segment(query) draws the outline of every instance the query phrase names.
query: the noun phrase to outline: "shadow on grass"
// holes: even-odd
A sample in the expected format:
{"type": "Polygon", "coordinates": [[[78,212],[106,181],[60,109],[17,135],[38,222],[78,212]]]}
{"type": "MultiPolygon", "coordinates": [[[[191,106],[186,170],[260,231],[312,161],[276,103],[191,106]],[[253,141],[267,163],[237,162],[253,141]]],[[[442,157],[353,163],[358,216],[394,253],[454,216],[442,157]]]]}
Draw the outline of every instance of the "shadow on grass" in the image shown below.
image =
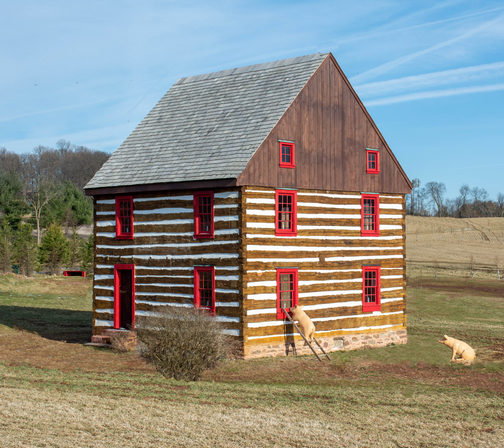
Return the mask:
{"type": "Polygon", "coordinates": [[[4,325],[12,328],[34,332],[47,339],[77,343],[82,343],[89,342],[91,335],[92,311],[79,311],[63,309],[11,306],[0,305],[0,325],[4,325]]]}

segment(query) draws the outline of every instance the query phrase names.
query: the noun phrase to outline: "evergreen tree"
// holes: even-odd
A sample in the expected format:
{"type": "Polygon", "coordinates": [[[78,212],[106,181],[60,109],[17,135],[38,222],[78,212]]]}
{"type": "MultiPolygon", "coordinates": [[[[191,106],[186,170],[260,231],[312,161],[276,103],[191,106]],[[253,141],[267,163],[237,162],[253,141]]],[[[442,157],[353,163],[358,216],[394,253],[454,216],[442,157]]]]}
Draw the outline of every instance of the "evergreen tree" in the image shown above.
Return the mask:
{"type": "Polygon", "coordinates": [[[69,248],[69,244],[63,233],[61,226],[53,223],[48,227],[46,232],[42,239],[42,241],[39,252],[39,259],[41,264],[48,268],[51,274],[55,274],[60,270],[62,265],[67,263],[68,258],[69,248]]]}
{"type": "Polygon", "coordinates": [[[22,197],[22,181],[16,174],[10,173],[0,173],[0,218],[4,217],[12,230],[17,230],[23,214],[29,213],[29,209],[22,197]]]}
{"type": "Polygon", "coordinates": [[[60,193],[49,202],[42,213],[41,224],[44,227],[53,222],[58,223],[68,228],[85,224],[90,224],[92,221],[93,210],[92,201],[83,194],[83,192],[70,182],[66,180],[61,187],[60,193]]]}
{"type": "Polygon", "coordinates": [[[67,267],[70,269],[74,269],[79,263],[81,259],[81,244],[82,240],[78,235],[74,226],[72,233],[72,235],[69,241],[68,252],[68,262],[67,267]]]}
{"type": "Polygon", "coordinates": [[[92,273],[93,269],[94,253],[94,241],[93,234],[90,235],[87,241],[82,241],[81,246],[81,269],[88,273],[92,273]]]}
{"type": "Polygon", "coordinates": [[[38,249],[35,238],[33,236],[33,230],[31,225],[27,223],[21,223],[19,226],[14,239],[14,261],[20,265],[20,274],[28,276],[32,275],[36,266],[38,249]]]}
{"type": "Polygon", "coordinates": [[[11,267],[12,259],[12,252],[11,231],[5,218],[0,225],[0,272],[4,273],[11,272],[12,266],[11,267]]]}

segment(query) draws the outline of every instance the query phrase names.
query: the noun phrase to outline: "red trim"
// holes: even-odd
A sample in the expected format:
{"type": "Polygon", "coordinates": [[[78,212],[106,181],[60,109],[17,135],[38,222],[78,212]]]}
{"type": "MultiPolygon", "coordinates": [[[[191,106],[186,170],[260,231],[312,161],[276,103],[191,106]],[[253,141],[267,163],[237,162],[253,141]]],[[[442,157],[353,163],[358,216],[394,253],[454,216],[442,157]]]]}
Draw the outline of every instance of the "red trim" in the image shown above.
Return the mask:
{"type": "Polygon", "coordinates": [[[207,309],[213,314],[215,314],[215,268],[212,266],[194,266],[194,304],[195,308],[207,309]],[[211,302],[210,306],[201,306],[201,291],[205,289],[208,290],[208,284],[202,288],[200,282],[201,274],[205,272],[211,272],[211,302]]]}
{"type": "Polygon", "coordinates": [[[133,200],[132,196],[120,196],[115,198],[115,208],[116,230],[116,239],[134,239],[133,204],[133,200]],[[124,228],[129,226],[129,230],[124,228]]]}
{"type": "Polygon", "coordinates": [[[75,270],[67,270],[63,272],[64,277],[65,276],[77,276],[86,277],[86,273],[85,271],[75,270]]]}
{"type": "Polygon", "coordinates": [[[280,164],[279,162],[280,167],[285,168],[295,168],[295,144],[291,142],[285,142],[279,141],[279,158],[280,164]]]}
{"type": "Polygon", "coordinates": [[[131,264],[118,264],[114,266],[114,328],[116,329],[120,328],[120,314],[119,277],[118,270],[132,270],[132,329],[136,328],[135,327],[135,265],[131,264]]]}
{"type": "Polygon", "coordinates": [[[379,151],[375,150],[367,150],[366,153],[366,161],[367,173],[374,174],[379,173],[380,171],[380,160],[379,151]]]}
{"type": "MultiPolygon", "coordinates": [[[[298,304],[298,269],[284,269],[279,268],[276,270],[277,278],[277,299],[276,303],[277,313],[277,318],[282,320],[286,318],[285,314],[280,305],[281,295],[282,292],[291,292],[292,303],[292,307],[297,306],[298,304]],[[289,280],[288,284],[285,280],[281,283],[281,275],[292,275],[292,290],[289,280]]],[[[287,307],[286,309],[289,313],[291,307],[287,307]]]]}
{"type": "Polygon", "coordinates": [[[275,190],[275,235],[286,236],[297,236],[297,192],[290,190],[275,190]]]}
{"type": "Polygon", "coordinates": [[[362,277],[362,308],[363,312],[376,311],[381,311],[381,270],[380,266],[363,266],[362,269],[363,274],[362,277]]]}
{"type": "Polygon", "coordinates": [[[194,237],[198,239],[209,238],[214,238],[214,191],[203,191],[194,193],[193,201],[194,223],[194,237]],[[209,229],[202,229],[205,225],[209,224],[209,229]]]}
{"type": "Polygon", "coordinates": [[[380,234],[379,225],[379,195],[375,194],[363,194],[361,197],[361,235],[366,236],[377,236],[380,234]]]}

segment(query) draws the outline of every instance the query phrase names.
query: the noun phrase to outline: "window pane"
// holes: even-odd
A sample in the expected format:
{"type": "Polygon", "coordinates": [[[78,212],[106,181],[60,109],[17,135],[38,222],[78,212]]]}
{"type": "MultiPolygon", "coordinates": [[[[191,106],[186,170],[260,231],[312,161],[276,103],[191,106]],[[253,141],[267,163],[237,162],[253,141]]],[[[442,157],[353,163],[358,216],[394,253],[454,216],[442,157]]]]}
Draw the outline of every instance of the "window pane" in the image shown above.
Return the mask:
{"type": "Polygon", "coordinates": [[[211,233],[212,215],[212,201],[210,196],[200,196],[198,199],[198,204],[199,224],[198,233],[211,233]]]}

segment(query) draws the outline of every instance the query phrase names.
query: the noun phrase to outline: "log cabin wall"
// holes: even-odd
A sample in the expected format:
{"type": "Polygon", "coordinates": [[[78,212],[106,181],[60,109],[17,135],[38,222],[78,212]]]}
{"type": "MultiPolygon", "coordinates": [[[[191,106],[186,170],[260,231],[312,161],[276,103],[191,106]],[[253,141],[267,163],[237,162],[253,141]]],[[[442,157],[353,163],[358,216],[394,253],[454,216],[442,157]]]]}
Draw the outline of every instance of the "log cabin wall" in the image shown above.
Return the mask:
{"type": "Polygon", "coordinates": [[[241,315],[239,255],[240,225],[240,189],[214,189],[215,239],[194,239],[193,210],[193,191],[183,191],[133,194],[134,240],[116,240],[115,213],[115,197],[111,195],[95,196],[95,217],[94,232],[95,238],[93,334],[101,334],[105,329],[113,327],[114,282],[114,264],[135,264],[135,316],[146,316],[168,305],[192,307],[194,302],[193,287],[193,266],[215,266],[216,308],[216,318],[222,322],[225,332],[241,339],[241,315]]]}
{"type": "MultiPolygon", "coordinates": [[[[361,193],[298,189],[297,194],[297,237],[275,236],[275,190],[271,188],[245,187],[242,192],[242,206],[244,213],[242,225],[243,239],[244,304],[243,309],[245,357],[286,354],[273,350],[263,352],[258,346],[268,344],[286,345],[299,340],[290,324],[276,318],[276,268],[298,267],[299,302],[315,323],[317,338],[345,337],[365,333],[400,332],[400,339],[384,339],[385,343],[395,342],[404,343],[406,335],[405,270],[405,219],[404,194],[380,194],[380,236],[361,236],[361,193]],[[381,312],[362,312],[362,265],[381,265],[381,312]]],[[[329,345],[328,350],[337,349],[329,345]]]]}

